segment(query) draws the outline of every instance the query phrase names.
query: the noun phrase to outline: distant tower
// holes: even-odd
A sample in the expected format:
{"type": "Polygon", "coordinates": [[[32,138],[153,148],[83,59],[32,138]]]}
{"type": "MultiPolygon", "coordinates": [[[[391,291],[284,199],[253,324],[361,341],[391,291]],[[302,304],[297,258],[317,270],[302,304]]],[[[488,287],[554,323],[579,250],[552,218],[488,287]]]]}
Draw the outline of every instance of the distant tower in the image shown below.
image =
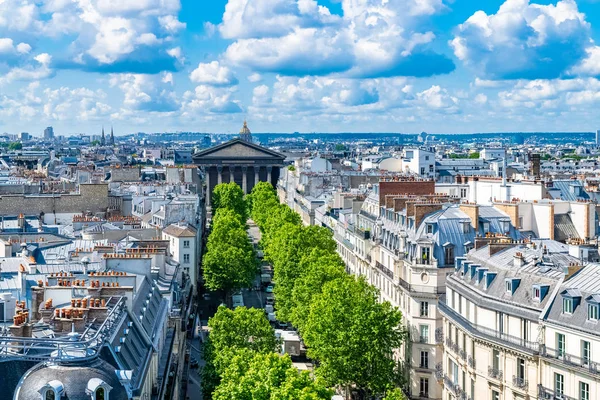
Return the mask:
{"type": "Polygon", "coordinates": [[[53,127],[48,127],[44,129],[44,136],[43,134],[44,139],[49,140],[47,139],[52,139],[54,138],[54,134],[53,127]]]}
{"type": "Polygon", "coordinates": [[[596,136],[595,141],[596,139],[596,145],[599,146],[600,146],[600,130],[597,130],[596,132],[596,136]]]}
{"type": "Polygon", "coordinates": [[[246,120],[244,120],[244,123],[242,128],[240,131],[240,139],[241,139],[247,142],[252,142],[252,136],[247,124],[246,120]]]}
{"type": "Polygon", "coordinates": [[[104,146],[106,144],[106,140],[105,135],[104,127],[102,127],[101,139],[100,142],[101,146],[104,146]]]}
{"type": "Polygon", "coordinates": [[[114,137],[114,133],[112,125],[111,126],[110,142],[111,143],[109,144],[114,146],[115,142],[114,137]]]}

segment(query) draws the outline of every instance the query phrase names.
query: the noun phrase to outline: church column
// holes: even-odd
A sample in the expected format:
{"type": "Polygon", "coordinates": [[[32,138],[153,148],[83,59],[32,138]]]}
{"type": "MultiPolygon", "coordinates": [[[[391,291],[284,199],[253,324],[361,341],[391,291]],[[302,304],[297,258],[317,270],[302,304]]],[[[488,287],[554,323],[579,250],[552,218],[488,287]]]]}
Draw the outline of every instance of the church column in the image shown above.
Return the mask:
{"type": "Polygon", "coordinates": [[[221,184],[223,180],[222,171],[223,173],[223,167],[221,166],[217,166],[218,178],[218,184],[221,184]]]}
{"type": "Polygon", "coordinates": [[[246,166],[242,166],[241,168],[242,172],[242,189],[245,195],[246,194],[248,193],[247,186],[247,168],[246,166]]]}
{"type": "Polygon", "coordinates": [[[259,174],[260,166],[254,166],[255,179],[254,180],[254,186],[256,186],[259,182],[259,174]]]}
{"type": "Polygon", "coordinates": [[[205,199],[206,207],[209,207],[211,204],[211,195],[210,176],[210,172],[211,166],[209,166],[205,169],[206,183],[206,194],[205,199]]]}
{"type": "Polygon", "coordinates": [[[267,181],[272,184],[271,179],[272,166],[267,166],[267,181]]]}

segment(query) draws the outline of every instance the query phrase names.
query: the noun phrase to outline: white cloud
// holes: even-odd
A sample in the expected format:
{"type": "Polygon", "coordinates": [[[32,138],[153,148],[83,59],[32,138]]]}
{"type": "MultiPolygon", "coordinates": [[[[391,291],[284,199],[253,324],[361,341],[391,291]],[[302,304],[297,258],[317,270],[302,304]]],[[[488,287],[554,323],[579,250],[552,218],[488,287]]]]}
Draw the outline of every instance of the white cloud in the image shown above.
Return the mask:
{"type": "Polygon", "coordinates": [[[441,0],[400,0],[393,2],[377,0],[342,0],[343,17],[332,15],[326,7],[320,6],[313,0],[298,1],[290,0],[230,0],[227,5],[220,31],[223,37],[237,40],[226,50],[225,57],[235,64],[246,66],[260,72],[273,72],[289,76],[320,75],[343,72],[355,77],[426,76],[453,71],[454,65],[450,59],[429,50],[427,46],[436,38],[434,34],[421,28],[422,18],[434,14],[444,8],[441,0]]]}
{"type": "Polygon", "coordinates": [[[416,96],[423,106],[430,109],[445,109],[451,111],[456,111],[459,101],[455,96],[451,96],[446,89],[444,89],[437,85],[430,86],[430,88],[416,94],[416,96]]]}
{"type": "Polygon", "coordinates": [[[183,96],[182,117],[192,119],[196,116],[200,115],[215,114],[234,114],[241,113],[243,110],[241,103],[233,98],[234,89],[230,87],[220,87],[204,85],[199,85],[192,91],[186,91],[183,96]]]}
{"type": "Polygon", "coordinates": [[[262,81],[262,77],[260,74],[256,73],[255,73],[248,76],[248,81],[253,82],[251,83],[256,83],[262,81]]]}
{"type": "Polygon", "coordinates": [[[162,76],[135,74],[115,74],[110,77],[110,87],[118,87],[123,91],[124,97],[123,106],[119,115],[122,118],[127,116],[132,111],[155,112],[164,113],[173,112],[179,109],[180,102],[176,95],[172,90],[171,86],[173,77],[171,73],[163,73],[162,76]]]}
{"type": "Polygon", "coordinates": [[[564,74],[585,56],[586,49],[590,44],[590,26],[585,20],[585,15],[580,13],[575,0],[564,0],[548,5],[530,4],[528,0],[507,0],[500,7],[496,14],[488,15],[482,11],[477,11],[462,24],[458,26],[457,35],[449,42],[456,56],[487,79],[517,79],[556,78],[564,74]]]}
{"type": "Polygon", "coordinates": [[[488,97],[484,94],[480,93],[476,95],[474,99],[477,104],[486,104],[488,100],[488,97]]]}
{"type": "Polygon", "coordinates": [[[220,86],[229,86],[236,85],[238,81],[234,74],[228,67],[220,65],[219,61],[214,61],[210,63],[200,63],[196,69],[190,74],[190,81],[203,85],[220,86]]]}
{"type": "Polygon", "coordinates": [[[42,53],[37,55],[33,58],[33,62],[27,65],[13,68],[3,76],[0,77],[0,85],[20,80],[27,81],[34,81],[48,78],[54,75],[54,71],[50,67],[52,60],[52,56],[47,53],[42,53]]]}
{"type": "Polygon", "coordinates": [[[0,54],[4,55],[19,54],[28,54],[32,49],[30,45],[26,43],[20,43],[15,46],[13,39],[9,38],[0,38],[0,54]]]}

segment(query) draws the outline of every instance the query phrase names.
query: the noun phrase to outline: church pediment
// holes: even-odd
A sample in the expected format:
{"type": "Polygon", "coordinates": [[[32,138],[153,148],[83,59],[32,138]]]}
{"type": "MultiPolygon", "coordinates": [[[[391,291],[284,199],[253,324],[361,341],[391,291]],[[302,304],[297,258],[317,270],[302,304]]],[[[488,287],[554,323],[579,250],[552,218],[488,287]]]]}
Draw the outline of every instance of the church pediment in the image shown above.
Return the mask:
{"type": "Polygon", "coordinates": [[[282,162],[284,160],[285,156],[269,149],[264,148],[260,146],[237,139],[225,143],[203,151],[195,154],[193,158],[195,162],[200,163],[204,160],[205,161],[218,159],[225,160],[237,159],[244,160],[258,159],[263,160],[270,160],[282,162]]]}

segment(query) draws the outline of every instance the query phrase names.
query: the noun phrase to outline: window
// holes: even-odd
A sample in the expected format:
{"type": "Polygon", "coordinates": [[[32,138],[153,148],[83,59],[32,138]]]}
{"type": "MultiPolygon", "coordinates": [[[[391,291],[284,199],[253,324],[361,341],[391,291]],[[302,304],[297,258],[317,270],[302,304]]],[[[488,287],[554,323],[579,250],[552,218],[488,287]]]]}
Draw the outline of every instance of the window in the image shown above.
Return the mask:
{"type": "Polygon", "coordinates": [[[512,294],[512,281],[508,280],[506,282],[506,292],[510,294],[512,294]]]}
{"type": "Polygon", "coordinates": [[[470,229],[470,222],[463,222],[463,233],[469,233],[470,229]]]}
{"type": "Polygon", "coordinates": [[[590,399],[589,394],[589,384],[584,382],[580,382],[579,385],[579,391],[580,395],[579,396],[579,400],[588,400],[590,399]]]}
{"type": "Polygon", "coordinates": [[[571,298],[563,297],[563,313],[570,314],[574,313],[573,312],[573,299],[571,298]]]}
{"type": "Polygon", "coordinates": [[[525,379],[525,360],[521,358],[517,358],[517,375],[518,379],[523,380],[525,379]]]}
{"type": "Polygon", "coordinates": [[[425,264],[430,264],[430,253],[431,251],[429,247],[422,247],[421,250],[421,255],[422,263],[425,264]]]}
{"type": "Polygon", "coordinates": [[[557,352],[557,357],[561,357],[565,355],[565,335],[563,334],[558,333],[556,334],[557,352]]]}
{"type": "Polygon", "coordinates": [[[498,350],[493,350],[493,358],[492,363],[493,369],[498,371],[500,368],[499,369],[500,363],[500,354],[498,350]]]}
{"type": "Polygon", "coordinates": [[[538,287],[534,287],[532,296],[534,300],[539,301],[540,301],[540,288],[538,287]]]}
{"type": "Polygon", "coordinates": [[[471,379],[471,398],[473,399],[476,397],[474,396],[475,390],[475,383],[474,379],[471,379]]]}
{"type": "Polygon", "coordinates": [[[561,374],[555,373],[554,386],[555,395],[558,396],[562,396],[564,393],[564,376],[561,374]]]}
{"type": "Polygon", "coordinates": [[[591,349],[590,342],[583,340],[581,342],[581,357],[584,364],[585,365],[589,365],[590,361],[591,353],[591,349]]]}
{"type": "Polygon", "coordinates": [[[500,400],[500,395],[498,391],[492,390],[492,394],[491,399],[494,400],[500,400]]]}
{"type": "Polygon", "coordinates": [[[432,234],[434,230],[433,224],[427,224],[426,229],[427,227],[427,232],[428,234],[432,234]]]}
{"type": "Polygon", "coordinates": [[[591,321],[598,321],[599,319],[599,308],[598,304],[588,304],[588,319],[591,321]]]}
{"type": "Polygon", "coordinates": [[[446,246],[444,250],[445,252],[445,265],[450,265],[454,263],[455,262],[454,253],[454,247],[452,246],[446,246]]]}
{"type": "Polygon", "coordinates": [[[421,351],[420,354],[420,368],[423,368],[428,369],[428,358],[429,360],[428,354],[429,356],[428,351],[421,351]]]}
{"type": "Polygon", "coordinates": [[[183,257],[183,262],[186,264],[190,263],[190,255],[188,254],[184,254],[183,257]]]}
{"type": "Polygon", "coordinates": [[[184,240],[183,243],[183,247],[185,248],[189,248],[190,246],[190,241],[188,240],[184,240]]]}
{"type": "Polygon", "coordinates": [[[425,156],[425,160],[428,161],[429,160],[429,156],[425,156]]]}
{"type": "Polygon", "coordinates": [[[426,398],[430,397],[429,396],[429,379],[427,378],[420,378],[420,391],[419,397],[426,398]]]}
{"type": "Polygon", "coordinates": [[[424,175],[425,173],[425,168],[423,167],[421,167],[420,172],[421,175],[424,175]]]}
{"type": "Polygon", "coordinates": [[[44,400],[56,400],[56,398],[54,390],[50,389],[47,389],[45,393],[44,400]]]}
{"type": "Polygon", "coordinates": [[[467,189],[465,188],[461,188],[460,191],[460,197],[462,198],[466,198],[467,196],[467,189]]]}
{"type": "Polygon", "coordinates": [[[420,331],[419,329],[420,335],[420,342],[423,343],[428,343],[429,341],[429,326],[427,325],[420,325],[420,331]]]}
{"type": "Polygon", "coordinates": [[[428,317],[428,306],[429,308],[428,302],[421,302],[420,305],[420,316],[423,317],[428,317]]]}
{"type": "Polygon", "coordinates": [[[105,389],[102,387],[98,387],[100,388],[96,389],[95,396],[95,400],[107,400],[105,397],[105,389]]]}

